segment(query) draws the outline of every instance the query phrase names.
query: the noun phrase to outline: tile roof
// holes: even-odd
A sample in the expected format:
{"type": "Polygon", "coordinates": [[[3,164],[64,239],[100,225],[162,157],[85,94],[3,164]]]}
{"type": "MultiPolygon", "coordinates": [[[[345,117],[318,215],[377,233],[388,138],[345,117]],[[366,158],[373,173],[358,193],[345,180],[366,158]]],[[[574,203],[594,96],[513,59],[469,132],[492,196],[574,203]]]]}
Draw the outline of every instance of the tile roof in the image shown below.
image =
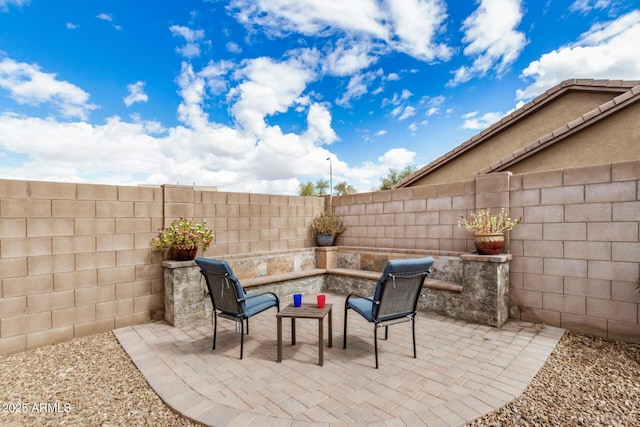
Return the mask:
{"type": "Polygon", "coordinates": [[[627,106],[640,100],[640,80],[629,81],[618,80],[568,79],[549,89],[524,105],[440,157],[420,169],[413,174],[394,186],[394,188],[401,188],[409,185],[467,151],[477,146],[516,122],[533,113],[569,91],[608,91],[621,93],[611,100],[567,123],[563,126],[529,144],[525,147],[498,161],[477,173],[484,174],[501,170],[518,161],[606,117],[627,106]]]}

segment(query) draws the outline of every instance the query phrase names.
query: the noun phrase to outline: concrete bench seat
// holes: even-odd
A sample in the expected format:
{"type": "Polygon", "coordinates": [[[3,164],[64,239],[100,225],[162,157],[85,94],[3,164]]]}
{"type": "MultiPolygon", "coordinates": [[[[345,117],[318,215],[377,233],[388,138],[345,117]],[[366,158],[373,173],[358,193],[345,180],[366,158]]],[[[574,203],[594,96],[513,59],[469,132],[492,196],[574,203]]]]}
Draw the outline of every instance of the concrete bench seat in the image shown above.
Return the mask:
{"type": "MultiPolygon", "coordinates": [[[[477,254],[394,249],[345,247],[323,247],[255,253],[225,255],[219,258],[229,262],[243,287],[255,292],[274,292],[286,305],[293,293],[315,294],[326,292],[347,295],[351,293],[370,296],[375,290],[375,286],[388,260],[427,256],[432,256],[437,260],[432,269],[432,276],[425,280],[418,304],[418,309],[437,313],[454,318],[473,321],[483,325],[500,326],[508,319],[508,265],[511,255],[481,256],[477,254]]],[[[211,317],[211,301],[204,293],[200,275],[195,262],[164,261],[165,318],[170,324],[178,326],[204,320],[211,317]]]]}
{"type": "MultiPolygon", "coordinates": [[[[343,268],[335,268],[333,269],[328,269],[326,273],[332,274],[352,277],[369,280],[377,281],[380,277],[381,273],[380,272],[343,268]]],[[[424,283],[423,288],[456,292],[462,292],[464,288],[460,284],[444,280],[427,278],[424,283]]]]}
{"type": "Polygon", "coordinates": [[[254,277],[241,280],[241,283],[244,288],[248,288],[282,282],[292,280],[300,279],[324,274],[328,271],[324,269],[304,269],[306,270],[295,271],[254,277]]]}

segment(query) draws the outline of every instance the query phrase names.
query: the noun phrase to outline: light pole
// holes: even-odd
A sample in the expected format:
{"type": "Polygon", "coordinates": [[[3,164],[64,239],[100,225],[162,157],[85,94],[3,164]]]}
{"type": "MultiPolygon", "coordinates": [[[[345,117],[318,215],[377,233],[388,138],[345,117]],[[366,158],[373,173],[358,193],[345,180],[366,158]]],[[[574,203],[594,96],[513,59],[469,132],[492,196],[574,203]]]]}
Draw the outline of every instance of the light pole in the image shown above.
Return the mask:
{"type": "Polygon", "coordinates": [[[328,160],[330,164],[330,196],[332,196],[333,187],[332,182],[332,162],[330,157],[327,157],[326,161],[327,160],[328,160]]]}

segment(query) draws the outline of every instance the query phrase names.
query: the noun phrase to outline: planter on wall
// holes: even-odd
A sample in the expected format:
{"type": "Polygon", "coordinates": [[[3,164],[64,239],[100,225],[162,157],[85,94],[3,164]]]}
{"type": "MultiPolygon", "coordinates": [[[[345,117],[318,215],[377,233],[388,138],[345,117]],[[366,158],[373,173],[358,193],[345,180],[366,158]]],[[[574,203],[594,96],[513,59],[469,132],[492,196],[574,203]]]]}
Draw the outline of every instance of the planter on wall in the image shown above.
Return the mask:
{"type": "Polygon", "coordinates": [[[196,246],[190,247],[186,247],[179,245],[172,245],[170,249],[170,259],[177,261],[186,261],[195,259],[197,253],[198,247],[196,246]]]}
{"type": "Polygon", "coordinates": [[[336,235],[330,234],[325,234],[320,233],[316,234],[316,241],[317,245],[322,247],[327,246],[332,246],[334,242],[335,236],[336,235]]]}
{"type": "Polygon", "coordinates": [[[505,240],[504,237],[504,233],[492,233],[490,234],[476,234],[474,239],[474,243],[477,250],[479,254],[484,255],[496,255],[501,254],[503,249],[505,240]]]}

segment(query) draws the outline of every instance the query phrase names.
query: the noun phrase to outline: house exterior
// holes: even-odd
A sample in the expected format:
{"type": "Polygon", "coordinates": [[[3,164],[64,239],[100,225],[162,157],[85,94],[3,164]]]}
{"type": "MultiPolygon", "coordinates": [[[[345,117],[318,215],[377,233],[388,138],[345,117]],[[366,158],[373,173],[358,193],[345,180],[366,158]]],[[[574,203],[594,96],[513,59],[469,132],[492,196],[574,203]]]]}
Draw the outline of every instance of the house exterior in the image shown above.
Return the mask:
{"type": "Polygon", "coordinates": [[[640,159],[640,81],[570,79],[557,85],[439,158],[428,164],[395,186],[399,188],[456,182],[472,179],[477,175],[507,171],[517,174],[608,164],[640,159]]]}

